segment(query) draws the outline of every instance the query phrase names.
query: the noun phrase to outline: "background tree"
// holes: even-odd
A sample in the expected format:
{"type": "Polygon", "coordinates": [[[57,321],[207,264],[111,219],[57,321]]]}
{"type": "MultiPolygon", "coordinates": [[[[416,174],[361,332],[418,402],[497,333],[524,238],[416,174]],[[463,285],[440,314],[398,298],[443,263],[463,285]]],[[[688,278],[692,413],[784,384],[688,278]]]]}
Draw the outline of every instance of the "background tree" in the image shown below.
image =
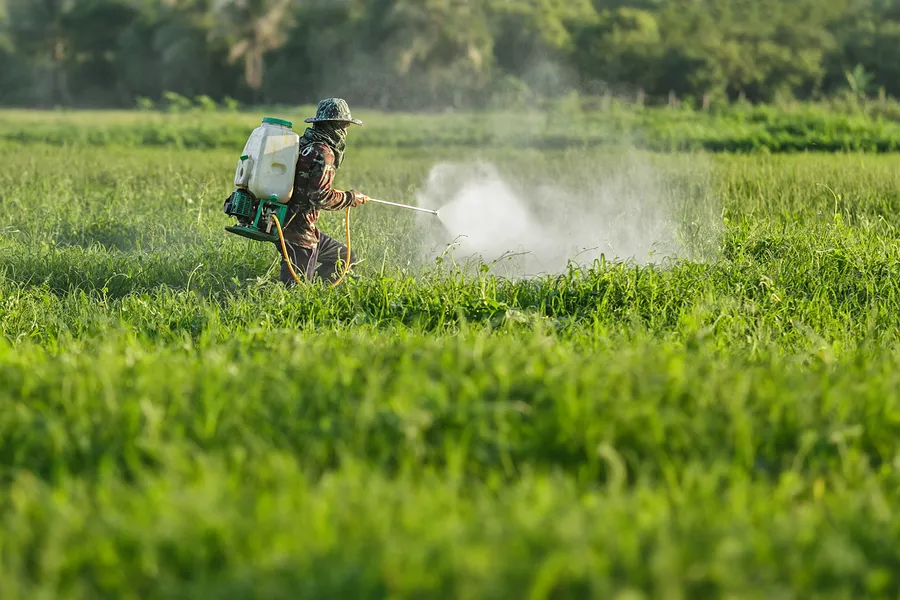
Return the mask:
{"type": "Polygon", "coordinates": [[[70,104],[72,100],[68,85],[72,54],[72,14],[77,5],[76,0],[8,0],[7,8],[10,34],[18,56],[27,61],[33,70],[27,83],[37,103],[47,106],[57,102],[70,104]]]}
{"type": "Polygon", "coordinates": [[[532,102],[572,93],[629,92],[643,87],[650,102],[664,102],[671,91],[683,98],[704,96],[765,102],[781,98],[812,99],[846,92],[852,82],[847,73],[863,73],[869,80],[866,92],[900,96],[900,0],[531,0],[104,0],[0,0],[0,104],[32,106],[133,106],[138,97],[164,98],[169,91],[190,97],[207,95],[219,101],[229,96],[248,102],[312,102],[325,95],[344,95],[356,105],[400,109],[443,109],[532,102]]]}
{"type": "Polygon", "coordinates": [[[581,28],[577,38],[577,50],[574,54],[575,63],[584,78],[615,84],[631,84],[646,88],[655,88],[659,78],[658,67],[662,50],[662,38],[656,16],[649,11],[631,8],[603,10],[596,21],[581,28]]]}
{"type": "MultiPolygon", "coordinates": [[[[215,0],[164,0],[162,6],[152,14],[151,41],[149,56],[158,84],[158,92],[145,95],[158,98],[168,90],[189,97],[205,95],[220,99],[229,94],[237,94],[236,86],[240,81],[239,70],[228,66],[228,48],[222,39],[212,35],[215,19],[213,9],[215,0]]],[[[134,75],[139,81],[146,75],[138,70],[134,75]]]]}
{"type": "Polygon", "coordinates": [[[12,44],[9,33],[9,18],[7,0],[0,0],[0,51],[5,52],[12,52],[12,44]]]}
{"type": "Polygon", "coordinates": [[[232,64],[242,60],[244,68],[244,80],[248,87],[256,92],[262,88],[265,69],[265,57],[268,52],[279,48],[285,43],[292,27],[293,14],[290,9],[294,3],[290,0],[221,0],[215,4],[213,36],[224,41],[228,47],[228,61],[232,64]]]}
{"type": "Polygon", "coordinates": [[[900,30],[900,2],[893,0],[856,0],[846,3],[845,10],[834,18],[829,26],[837,42],[834,51],[825,59],[826,87],[837,88],[847,83],[847,75],[853,73],[858,68],[874,77],[871,87],[883,87],[887,93],[896,96],[900,95],[900,30]]]}
{"type": "Polygon", "coordinates": [[[462,0],[395,0],[389,10],[386,23],[390,34],[384,45],[385,55],[396,75],[413,83],[418,89],[404,85],[406,95],[420,96],[420,103],[424,106],[437,103],[445,105],[461,105],[461,90],[477,86],[491,67],[493,55],[492,40],[480,3],[473,3],[462,0]]]}
{"type": "Polygon", "coordinates": [[[578,78],[572,58],[576,50],[576,32],[586,25],[596,20],[597,14],[589,0],[522,0],[511,2],[504,0],[495,0],[488,5],[488,13],[494,41],[496,64],[503,74],[516,78],[539,95],[548,96],[564,94],[577,85],[578,78]]]}

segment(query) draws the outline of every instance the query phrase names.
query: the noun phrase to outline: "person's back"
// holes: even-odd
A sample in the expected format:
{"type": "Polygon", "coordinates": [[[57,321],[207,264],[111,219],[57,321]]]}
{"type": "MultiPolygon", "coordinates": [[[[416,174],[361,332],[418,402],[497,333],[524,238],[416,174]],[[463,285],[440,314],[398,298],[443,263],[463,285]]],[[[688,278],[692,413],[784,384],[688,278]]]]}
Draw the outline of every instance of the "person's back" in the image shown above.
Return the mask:
{"type": "MultiPolygon", "coordinates": [[[[353,119],[345,100],[332,98],[320,101],[316,116],[305,121],[313,125],[306,130],[300,142],[300,154],[296,168],[293,193],[289,206],[284,235],[292,263],[300,268],[308,280],[312,280],[314,271],[325,280],[332,279],[337,273],[338,261],[356,262],[355,254],[348,255],[346,246],[321,233],[317,227],[320,210],[339,210],[358,206],[368,201],[368,197],[354,190],[344,191],[333,188],[334,178],[343,161],[348,126],[352,124],[362,125],[361,121],[353,119]],[[316,262],[322,262],[321,266],[317,269],[316,262]]],[[[289,285],[295,282],[287,264],[282,257],[281,280],[289,285]]]]}

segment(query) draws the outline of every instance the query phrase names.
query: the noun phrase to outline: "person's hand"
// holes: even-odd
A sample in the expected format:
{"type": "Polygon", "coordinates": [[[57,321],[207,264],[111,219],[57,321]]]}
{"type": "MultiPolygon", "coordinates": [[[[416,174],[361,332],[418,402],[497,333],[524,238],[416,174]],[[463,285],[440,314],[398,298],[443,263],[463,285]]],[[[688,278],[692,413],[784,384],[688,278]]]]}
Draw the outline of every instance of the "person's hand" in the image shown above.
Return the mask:
{"type": "Polygon", "coordinates": [[[370,198],[366,195],[359,192],[355,190],[350,190],[351,194],[353,195],[353,199],[351,205],[354,209],[355,208],[370,201],[370,198]]]}

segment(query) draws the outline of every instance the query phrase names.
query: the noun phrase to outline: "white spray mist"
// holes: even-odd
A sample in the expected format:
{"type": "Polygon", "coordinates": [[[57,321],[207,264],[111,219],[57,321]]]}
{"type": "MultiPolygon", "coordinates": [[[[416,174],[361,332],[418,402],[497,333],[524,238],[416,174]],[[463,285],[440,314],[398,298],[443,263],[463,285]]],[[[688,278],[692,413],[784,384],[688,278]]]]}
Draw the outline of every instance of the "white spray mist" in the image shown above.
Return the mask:
{"type": "Polygon", "coordinates": [[[563,272],[570,262],[586,264],[604,255],[610,260],[628,260],[641,264],[690,255],[684,232],[699,231],[708,236],[715,230],[716,209],[709,202],[702,170],[694,169],[692,186],[675,185],[636,153],[626,152],[599,168],[587,159],[573,161],[561,153],[537,162],[545,167],[524,172],[505,174],[495,165],[483,162],[438,165],[433,168],[418,199],[419,205],[440,211],[440,225],[427,216],[420,220],[425,257],[429,261],[441,254],[449,254],[457,262],[482,261],[504,276],[525,277],[563,272]]]}

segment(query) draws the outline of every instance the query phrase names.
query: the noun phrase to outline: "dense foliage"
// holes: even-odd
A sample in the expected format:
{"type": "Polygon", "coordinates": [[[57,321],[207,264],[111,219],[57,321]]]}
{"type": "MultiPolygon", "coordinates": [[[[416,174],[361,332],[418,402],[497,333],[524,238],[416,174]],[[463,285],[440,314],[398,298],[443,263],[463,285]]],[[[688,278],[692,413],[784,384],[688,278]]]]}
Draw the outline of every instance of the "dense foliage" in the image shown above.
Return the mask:
{"type": "Polygon", "coordinates": [[[571,0],[480,0],[473,2],[427,0],[0,0],[0,104],[21,105],[133,106],[139,99],[164,100],[167,92],[222,102],[231,97],[246,103],[309,103],[323,96],[340,95],[359,105],[391,109],[484,106],[490,104],[525,105],[574,91],[589,95],[610,93],[646,103],[668,102],[669,97],[692,100],[696,106],[744,96],[753,101],[840,94],[853,96],[900,95],[900,4],[895,0],[571,0]]]}
{"type": "MultiPolygon", "coordinates": [[[[275,282],[276,249],[226,235],[220,201],[230,190],[235,148],[132,147],[0,143],[0,340],[0,597],[7,598],[648,598],[896,598],[900,590],[898,437],[900,430],[900,158],[889,156],[644,155],[637,159],[669,180],[668,198],[689,198],[716,218],[704,255],[640,266],[607,259],[541,279],[515,281],[423,261],[411,215],[371,204],[354,212],[354,245],[365,259],[357,279],[338,289],[302,287],[288,292],[275,282]]],[[[353,147],[337,183],[362,182],[366,191],[411,203],[435,162],[471,157],[471,151],[436,146],[407,150],[353,147]]],[[[620,152],[503,148],[480,154],[514,179],[602,181],[621,170],[620,152]]],[[[125,115],[68,116],[75,132],[118,126],[125,115]]],[[[22,130],[54,130],[65,116],[44,116],[57,122],[22,121],[22,130]]],[[[341,239],[340,214],[329,214],[324,228],[341,239]]],[[[161,123],[177,137],[191,119],[161,123]]]]}

